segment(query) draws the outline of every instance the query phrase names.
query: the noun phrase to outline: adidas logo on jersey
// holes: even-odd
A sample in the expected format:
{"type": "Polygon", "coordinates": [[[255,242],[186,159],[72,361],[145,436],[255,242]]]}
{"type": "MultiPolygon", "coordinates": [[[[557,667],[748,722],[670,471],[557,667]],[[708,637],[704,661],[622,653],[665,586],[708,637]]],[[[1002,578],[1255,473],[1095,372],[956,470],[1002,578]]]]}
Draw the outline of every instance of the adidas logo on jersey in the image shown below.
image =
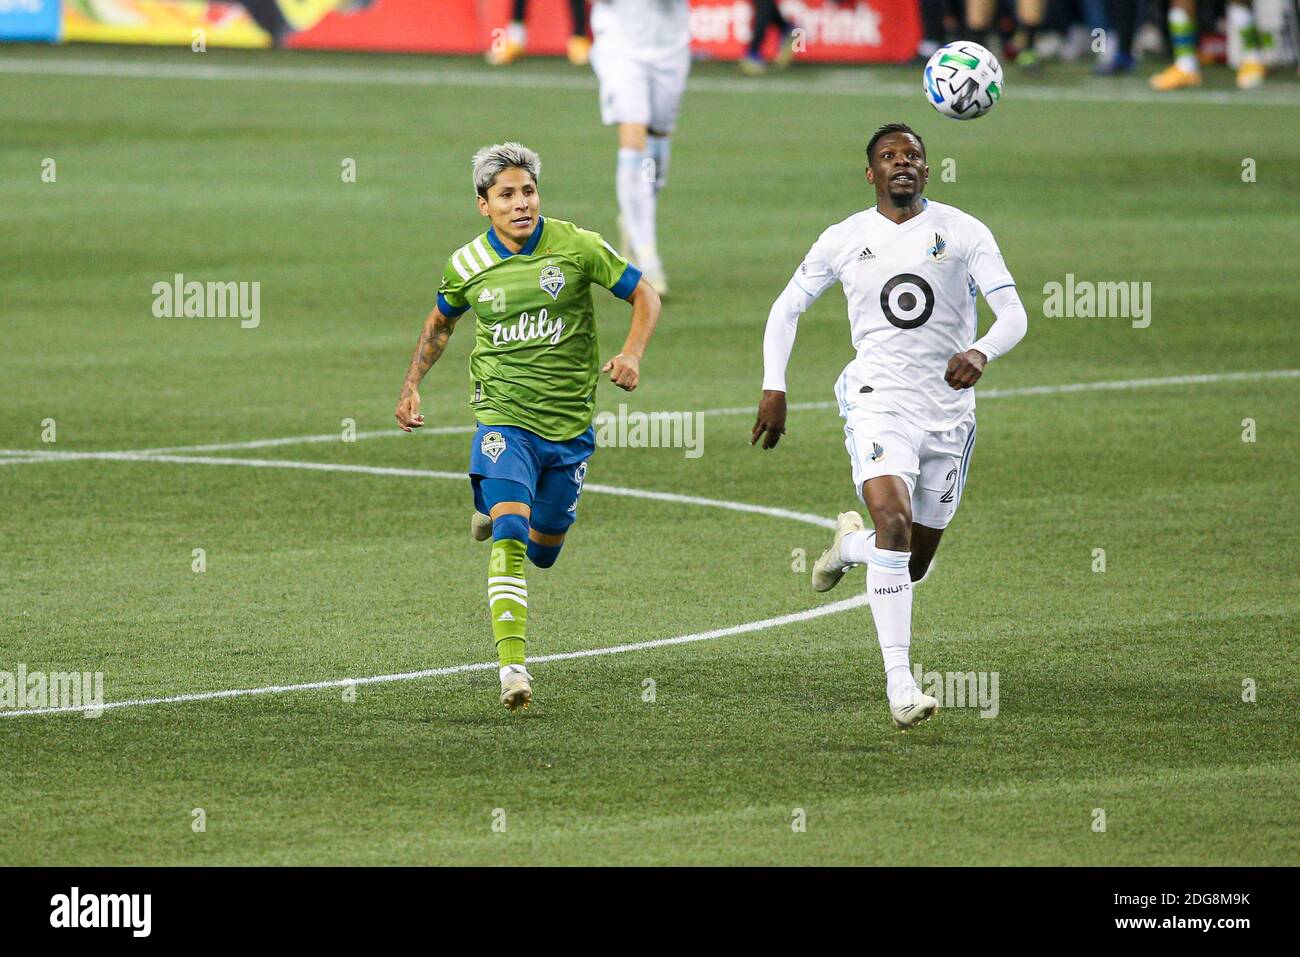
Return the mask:
{"type": "Polygon", "coordinates": [[[867,261],[876,258],[874,253],[868,247],[864,247],[861,253],[858,255],[857,260],[859,262],[867,261]]]}
{"type": "Polygon", "coordinates": [[[492,302],[494,298],[492,291],[488,288],[485,287],[480,293],[477,301],[481,303],[486,302],[492,302]]]}
{"type": "Polygon", "coordinates": [[[511,622],[515,620],[513,615],[508,609],[499,616],[497,620],[498,622],[505,621],[511,621],[511,622]]]}

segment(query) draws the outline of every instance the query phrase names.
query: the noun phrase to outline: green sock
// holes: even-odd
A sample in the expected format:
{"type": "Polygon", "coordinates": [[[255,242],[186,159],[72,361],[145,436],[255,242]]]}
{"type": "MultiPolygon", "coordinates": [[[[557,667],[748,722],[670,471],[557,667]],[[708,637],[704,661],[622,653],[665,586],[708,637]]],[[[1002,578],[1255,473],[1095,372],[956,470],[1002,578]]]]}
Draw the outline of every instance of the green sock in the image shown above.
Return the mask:
{"type": "Polygon", "coordinates": [[[527,595],[524,568],[526,549],[524,542],[508,537],[493,542],[489,566],[488,599],[494,637],[501,666],[525,664],[525,634],[527,614],[527,595]]]}
{"type": "Polygon", "coordinates": [[[1195,70],[1199,68],[1196,58],[1197,36],[1197,28],[1186,11],[1172,7],[1167,15],[1173,54],[1184,68],[1195,70]]]}
{"type": "Polygon", "coordinates": [[[1257,60],[1261,45],[1261,39],[1251,7],[1235,3],[1229,3],[1227,10],[1227,19],[1229,31],[1238,33],[1242,44],[1243,54],[1252,55],[1257,60]]]}

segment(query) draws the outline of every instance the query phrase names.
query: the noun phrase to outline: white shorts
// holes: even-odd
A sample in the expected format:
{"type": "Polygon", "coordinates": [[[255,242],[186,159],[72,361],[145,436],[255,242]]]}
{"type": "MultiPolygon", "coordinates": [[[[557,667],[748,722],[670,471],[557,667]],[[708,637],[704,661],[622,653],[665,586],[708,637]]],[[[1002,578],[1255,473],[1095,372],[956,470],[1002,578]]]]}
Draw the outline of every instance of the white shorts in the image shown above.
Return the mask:
{"type": "Polygon", "coordinates": [[[915,524],[937,529],[946,528],[957,510],[969,469],[976,433],[974,413],[955,427],[941,432],[927,431],[913,424],[899,413],[886,410],[850,409],[845,421],[845,444],[851,458],[853,483],[861,501],[863,482],[884,475],[896,475],[906,482],[912,498],[912,519],[915,524]]]}
{"type": "Polygon", "coordinates": [[[603,125],[626,123],[645,125],[651,131],[662,134],[671,133],[675,125],[691,64],[689,47],[660,58],[643,58],[603,44],[598,39],[591,49],[590,60],[599,82],[600,113],[603,125]]]}

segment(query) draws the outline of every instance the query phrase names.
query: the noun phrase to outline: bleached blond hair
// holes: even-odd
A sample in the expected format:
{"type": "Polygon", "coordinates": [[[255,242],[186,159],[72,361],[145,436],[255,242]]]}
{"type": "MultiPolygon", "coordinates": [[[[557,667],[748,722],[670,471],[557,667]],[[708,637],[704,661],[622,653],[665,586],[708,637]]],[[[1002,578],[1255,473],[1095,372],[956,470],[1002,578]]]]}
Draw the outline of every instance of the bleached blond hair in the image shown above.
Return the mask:
{"type": "Polygon", "coordinates": [[[539,180],[541,165],[540,158],[536,152],[516,142],[507,142],[481,148],[473,155],[472,166],[474,187],[478,195],[486,199],[488,191],[502,171],[512,168],[519,168],[529,172],[535,184],[539,180]]]}

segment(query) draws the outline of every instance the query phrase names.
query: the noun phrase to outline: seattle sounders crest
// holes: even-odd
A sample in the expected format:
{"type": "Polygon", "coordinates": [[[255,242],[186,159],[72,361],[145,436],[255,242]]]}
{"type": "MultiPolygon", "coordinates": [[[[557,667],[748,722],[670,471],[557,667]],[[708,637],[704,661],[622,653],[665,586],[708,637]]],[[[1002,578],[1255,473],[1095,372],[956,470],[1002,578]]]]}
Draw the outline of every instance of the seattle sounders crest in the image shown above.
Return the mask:
{"type": "Polygon", "coordinates": [[[539,283],[541,288],[552,296],[553,300],[558,298],[559,293],[565,284],[565,280],[562,272],[558,266],[548,265],[541,270],[539,283]]]}

